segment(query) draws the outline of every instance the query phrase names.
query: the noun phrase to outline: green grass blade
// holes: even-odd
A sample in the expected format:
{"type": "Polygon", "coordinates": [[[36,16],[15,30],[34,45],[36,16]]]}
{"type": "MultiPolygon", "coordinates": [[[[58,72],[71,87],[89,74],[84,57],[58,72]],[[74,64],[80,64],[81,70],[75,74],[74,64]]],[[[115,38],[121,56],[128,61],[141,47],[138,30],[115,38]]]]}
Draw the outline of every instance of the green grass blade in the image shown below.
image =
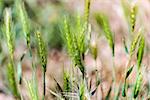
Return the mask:
{"type": "Polygon", "coordinates": [[[137,77],[135,85],[134,84],[133,96],[135,99],[138,95],[142,84],[142,76],[141,72],[139,72],[137,77]]]}
{"type": "Polygon", "coordinates": [[[131,73],[133,69],[134,65],[132,66],[127,70],[125,80],[128,78],[131,73]]]}
{"type": "Polygon", "coordinates": [[[145,41],[144,36],[141,36],[141,37],[138,50],[137,57],[138,70],[139,70],[141,65],[144,53],[145,41]]]}

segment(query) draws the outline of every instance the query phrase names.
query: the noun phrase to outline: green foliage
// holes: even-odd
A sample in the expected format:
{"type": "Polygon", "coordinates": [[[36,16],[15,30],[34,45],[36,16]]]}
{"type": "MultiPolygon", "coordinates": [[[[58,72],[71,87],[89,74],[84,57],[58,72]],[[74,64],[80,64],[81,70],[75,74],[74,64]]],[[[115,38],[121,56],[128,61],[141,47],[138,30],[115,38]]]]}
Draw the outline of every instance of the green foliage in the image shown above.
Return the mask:
{"type": "Polygon", "coordinates": [[[64,81],[64,91],[66,92],[70,92],[71,90],[71,85],[70,74],[66,72],[64,72],[64,77],[63,75],[64,81]]]}
{"type": "Polygon", "coordinates": [[[5,10],[4,19],[5,17],[4,22],[4,31],[6,34],[7,45],[9,50],[10,59],[13,59],[14,45],[13,40],[14,42],[14,37],[12,33],[12,24],[11,13],[11,9],[10,8],[6,8],[5,10]]]}
{"type": "MultiPolygon", "coordinates": [[[[0,22],[2,23],[0,33],[0,52],[4,58],[0,54],[0,59],[3,58],[0,62],[4,62],[0,66],[3,66],[6,62],[3,60],[8,60],[8,63],[6,67],[7,72],[8,86],[10,90],[16,99],[21,99],[22,93],[18,90],[23,88],[17,85],[24,85],[20,83],[23,78],[22,73],[22,61],[25,55],[23,54],[18,62],[14,60],[19,58],[15,57],[14,59],[15,44],[16,40],[20,42],[21,41],[16,39],[14,33],[19,34],[20,32],[24,33],[26,41],[27,46],[31,55],[30,56],[32,65],[33,74],[31,80],[25,80],[26,85],[28,90],[29,98],[33,100],[38,100],[41,98],[38,92],[38,83],[36,77],[36,72],[33,71],[36,70],[34,59],[34,55],[36,59],[36,51],[32,43],[36,38],[36,42],[39,60],[42,67],[43,75],[43,99],[45,99],[46,89],[46,80],[47,60],[48,52],[46,46],[47,42],[50,48],[55,48],[60,50],[63,42],[65,42],[66,47],[69,55],[73,63],[73,66],[79,68],[83,76],[81,79],[77,69],[77,73],[72,67],[72,73],[66,72],[63,73],[63,86],[54,78],[56,85],[56,93],[51,90],[50,89],[50,93],[58,99],[65,100],[72,99],[87,100],[96,95],[100,95],[98,93],[99,86],[103,86],[100,84],[106,80],[101,75],[103,75],[103,70],[99,76],[98,73],[94,71],[90,74],[86,72],[86,65],[84,61],[89,49],[95,61],[98,60],[98,45],[97,40],[94,44],[90,44],[91,40],[91,35],[94,36],[95,35],[91,34],[91,25],[89,22],[90,15],[90,10],[91,0],[85,0],[84,13],[82,17],[79,13],[77,16],[68,11],[63,11],[67,9],[63,6],[63,1],[60,2],[56,0],[45,1],[39,0],[43,3],[38,3],[34,5],[30,4],[30,0],[27,1],[23,0],[0,0],[0,22]],[[8,56],[2,53],[5,49],[5,45],[3,45],[3,36],[1,35],[2,31],[5,38],[8,50],[8,56]],[[69,14],[72,17],[59,18],[65,13],[69,14]],[[63,41],[61,37],[59,26],[63,28],[62,34],[63,34],[64,41],[63,41]],[[36,29],[40,27],[42,32],[48,34],[42,34],[36,29]],[[11,7],[5,9],[3,18],[2,16],[4,7],[11,7]],[[16,74],[15,64],[18,64],[16,74]],[[32,32],[34,33],[35,30],[35,37],[32,37],[32,32]],[[60,20],[63,21],[63,25],[60,25],[60,20]],[[46,2],[48,6],[42,5],[46,2]],[[56,7],[59,9],[52,10],[56,7]],[[88,83],[90,79],[90,85],[88,83]],[[93,82],[95,87],[93,88],[93,82]],[[53,2],[55,2],[53,6],[53,2]]],[[[143,58],[146,41],[140,30],[137,34],[132,34],[134,37],[131,42],[130,49],[129,51],[128,48],[127,39],[123,38],[123,45],[127,55],[129,54],[129,62],[126,67],[130,69],[125,70],[125,75],[120,81],[118,88],[116,87],[117,83],[115,75],[115,58],[114,60],[115,52],[115,38],[113,33],[111,29],[109,21],[107,17],[104,13],[97,13],[94,17],[98,25],[102,30],[112,52],[113,60],[113,74],[112,78],[113,82],[111,82],[110,87],[107,93],[102,94],[102,100],[106,94],[105,100],[113,99],[118,100],[120,99],[120,91],[123,97],[130,98],[127,91],[132,84],[129,84],[127,80],[132,71],[134,66],[131,66],[133,55],[137,53],[137,65],[138,69],[137,74],[137,78],[133,90],[133,97],[136,99],[140,92],[142,83],[142,79],[143,77],[141,73],[142,71],[141,67],[143,58]],[[113,98],[111,92],[114,92],[113,98]],[[121,89],[121,84],[122,86],[122,92],[121,89]],[[120,82],[125,81],[122,83],[120,82]]],[[[137,5],[130,6],[129,1],[121,0],[121,3],[130,28],[132,33],[136,32],[135,28],[136,24],[137,10],[137,5]]],[[[95,27],[92,23],[93,30],[95,27]]],[[[130,35],[125,38],[130,38],[130,35]]],[[[100,87],[102,91],[103,93],[102,87],[100,87]]],[[[37,2],[36,0],[32,2],[37,2]]],[[[19,35],[22,36],[23,34],[19,35]]],[[[103,68],[103,61],[102,66],[103,68]]]]}
{"type": "Polygon", "coordinates": [[[45,76],[46,72],[47,58],[47,53],[45,44],[43,39],[42,38],[41,33],[38,31],[35,33],[38,46],[38,52],[39,56],[43,71],[43,98],[44,98],[46,90],[44,89],[46,89],[45,76]]]}
{"type": "Polygon", "coordinates": [[[131,8],[130,15],[130,19],[131,31],[134,32],[136,21],[137,9],[137,5],[133,5],[131,8]]]}
{"type": "Polygon", "coordinates": [[[133,4],[132,2],[132,6],[129,2],[130,1],[125,0],[121,0],[121,4],[124,12],[124,14],[129,25],[131,32],[134,32],[136,23],[136,19],[138,8],[137,4],[133,4]]]}
{"type": "Polygon", "coordinates": [[[20,20],[22,27],[22,29],[26,39],[26,42],[29,49],[30,47],[30,21],[29,21],[27,13],[25,9],[24,2],[23,4],[22,0],[16,0],[15,5],[18,13],[18,17],[20,20]]]}
{"type": "Polygon", "coordinates": [[[125,97],[126,95],[127,86],[128,84],[126,82],[127,79],[131,73],[133,69],[134,65],[132,66],[127,70],[124,83],[122,89],[122,96],[125,97]]]}
{"type": "Polygon", "coordinates": [[[90,33],[90,28],[88,24],[89,19],[90,5],[90,0],[85,0],[84,18],[84,20],[82,23],[81,20],[80,16],[77,16],[77,19],[75,19],[76,25],[73,26],[69,20],[69,18],[68,17],[64,19],[64,29],[63,36],[65,40],[65,44],[66,42],[68,52],[73,61],[75,66],[79,66],[78,67],[82,73],[84,77],[85,71],[85,70],[83,62],[85,53],[89,46],[88,41],[89,43],[90,33]]]}
{"type": "Polygon", "coordinates": [[[30,99],[35,100],[39,100],[38,89],[37,84],[37,80],[35,74],[35,72],[33,72],[33,75],[31,80],[25,80],[26,85],[28,90],[28,92],[30,96],[29,95],[30,99]]]}
{"type": "Polygon", "coordinates": [[[4,1],[2,0],[0,2],[0,19],[2,16],[3,9],[4,3],[4,1]]]}
{"type": "Polygon", "coordinates": [[[126,81],[123,85],[122,90],[122,96],[125,97],[126,95],[126,89],[127,85],[126,87],[126,81]]]}
{"type": "Polygon", "coordinates": [[[21,64],[23,59],[25,55],[25,52],[21,57],[18,63],[17,70],[18,80],[20,85],[22,82],[22,65],[21,64]]]}
{"type": "Polygon", "coordinates": [[[130,57],[132,57],[135,52],[137,45],[141,37],[141,32],[138,32],[138,33],[134,38],[131,43],[130,50],[129,55],[130,53],[130,57]]]}
{"type": "Polygon", "coordinates": [[[82,83],[79,88],[79,100],[85,100],[85,85],[86,84],[82,83]]]}
{"type": "Polygon", "coordinates": [[[15,71],[13,63],[14,59],[13,57],[14,49],[14,44],[13,42],[14,38],[12,32],[12,23],[11,14],[11,10],[10,8],[6,8],[5,11],[4,18],[5,16],[4,23],[4,32],[6,33],[6,37],[7,45],[9,52],[9,61],[10,61],[7,67],[7,76],[9,84],[9,88],[10,88],[14,96],[19,99],[20,98],[17,87],[15,75],[15,71]]]}
{"type": "Polygon", "coordinates": [[[7,66],[7,76],[9,88],[14,96],[16,98],[20,99],[19,90],[18,92],[17,85],[15,75],[15,71],[14,66],[12,61],[10,61],[7,66]]]}
{"type": "Polygon", "coordinates": [[[84,19],[86,24],[88,25],[89,17],[90,9],[90,5],[91,1],[90,3],[91,0],[85,0],[85,4],[84,15],[84,19]]]}
{"type": "Polygon", "coordinates": [[[41,64],[44,72],[46,72],[47,56],[46,46],[40,32],[38,31],[36,32],[35,33],[38,47],[38,52],[41,64]]]}
{"type": "Polygon", "coordinates": [[[71,33],[70,26],[68,21],[66,17],[64,20],[64,36],[67,47],[68,52],[71,58],[72,58],[72,62],[73,61],[75,66],[78,66],[83,75],[84,75],[85,71],[84,73],[84,67],[81,56],[82,55],[78,45],[77,38],[75,35],[76,34],[71,33]]]}

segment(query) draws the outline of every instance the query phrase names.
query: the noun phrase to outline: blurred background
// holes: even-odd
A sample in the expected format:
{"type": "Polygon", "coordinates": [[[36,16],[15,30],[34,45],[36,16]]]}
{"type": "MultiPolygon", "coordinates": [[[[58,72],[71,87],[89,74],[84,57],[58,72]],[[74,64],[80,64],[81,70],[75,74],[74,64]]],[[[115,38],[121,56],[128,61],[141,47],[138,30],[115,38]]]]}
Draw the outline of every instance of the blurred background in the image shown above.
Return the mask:
{"type": "MultiPolygon", "coordinates": [[[[148,91],[148,88],[150,88],[150,82],[149,84],[150,76],[150,68],[149,64],[150,58],[150,51],[149,53],[150,41],[150,0],[107,0],[91,0],[90,15],[89,22],[91,25],[91,33],[92,31],[91,42],[96,41],[98,48],[98,58],[96,62],[98,66],[102,73],[102,78],[103,82],[102,83],[105,96],[111,84],[112,62],[111,49],[110,49],[106,39],[102,34],[101,30],[98,26],[95,20],[94,15],[95,13],[102,12],[106,14],[109,20],[111,29],[115,36],[115,63],[117,80],[118,84],[121,76],[124,72],[126,64],[129,58],[124,49],[123,38],[126,40],[128,48],[130,47],[130,33],[129,29],[128,20],[124,12],[122,1],[128,4],[132,4],[133,2],[137,2],[138,8],[137,18],[135,30],[137,32],[140,27],[144,28],[144,34],[146,41],[146,47],[143,59],[143,63],[144,82],[142,90],[143,95],[148,95],[143,91],[148,91]]],[[[36,46],[35,41],[33,37],[35,30],[40,27],[40,30],[44,39],[47,44],[48,54],[48,60],[47,67],[46,80],[47,88],[54,90],[56,86],[56,84],[53,78],[54,76],[60,84],[63,80],[62,73],[63,69],[69,69],[72,63],[70,59],[67,54],[64,43],[61,33],[62,31],[61,26],[64,16],[67,15],[71,16],[71,21],[74,21],[75,16],[78,14],[83,15],[84,13],[84,0],[24,0],[26,10],[31,22],[31,36],[32,34],[31,40],[31,44],[33,51],[36,46]]],[[[18,19],[14,5],[14,0],[0,0],[0,26],[3,27],[3,15],[5,7],[11,7],[13,12],[12,13],[13,24],[15,29],[14,31],[15,41],[15,52],[14,56],[16,61],[18,61],[23,53],[26,52],[26,44],[24,36],[21,30],[21,26],[18,19]]],[[[5,78],[5,63],[7,63],[8,52],[2,31],[0,29],[0,100],[4,99],[7,100],[13,100],[12,96],[7,93],[5,78]]],[[[24,79],[31,79],[32,71],[30,58],[29,60],[26,56],[22,62],[23,76],[24,79]]],[[[92,77],[93,73],[91,72],[96,68],[93,66],[95,62],[91,54],[89,52],[85,57],[86,67],[88,74],[92,77]]],[[[40,64],[37,63],[37,68],[38,88],[40,92],[42,89],[41,73],[41,69],[40,64]]],[[[26,97],[28,95],[24,86],[24,83],[22,83],[20,92],[26,97]]],[[[47,91],[47,100],[55,100],[53,96],[47,91]]],[[[135,73],[132,73],[130,81],[134,83],[136,78],[135,73]]],[[[136,64],[135,59],[131,63],[136,64]]],[[[38,62],[36,58],[34,60],[38,62]]],[[[39,92],[40,95],[43,94],[39,92]]],[[[28,100],[28,98],[25,99],[28,100]]]]}

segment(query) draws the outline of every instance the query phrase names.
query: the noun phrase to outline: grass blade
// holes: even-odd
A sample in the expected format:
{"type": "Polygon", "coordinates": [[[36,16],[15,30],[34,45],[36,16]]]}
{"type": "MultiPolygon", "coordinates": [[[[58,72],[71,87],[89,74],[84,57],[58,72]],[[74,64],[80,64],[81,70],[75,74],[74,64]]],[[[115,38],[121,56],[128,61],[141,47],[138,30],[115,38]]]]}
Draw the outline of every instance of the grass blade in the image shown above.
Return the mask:
{"type": "Polygon", "coordinates": [[[142,81],[142,76],[141,72],[139,72],[137,77],[135,85],[134,84],[133,96],[135,99],[138,95],[141,87],[142,81]]]}
{"type": "Polygon", "coordinates": [[[134,65],[130,67],[126,73],[126,74],[125,81],[131,73],[133,69],[134,65]]]}
{"type": "Polygon", "coordinates": [[[141,65],[144,53],[145,41],[144,36],[141,36],[141,37],[138,50],[137,56],[138,70],[139,70],[141,65]]]}

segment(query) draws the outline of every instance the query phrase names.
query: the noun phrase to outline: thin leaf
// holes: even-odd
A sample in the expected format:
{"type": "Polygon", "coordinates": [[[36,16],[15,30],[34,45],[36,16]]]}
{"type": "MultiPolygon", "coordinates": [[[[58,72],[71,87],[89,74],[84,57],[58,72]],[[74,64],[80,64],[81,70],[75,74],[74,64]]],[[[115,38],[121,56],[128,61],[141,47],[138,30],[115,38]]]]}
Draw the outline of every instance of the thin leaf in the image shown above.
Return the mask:
{"type": "Polygon", "coordinates": [[[126,73],[126,74],[125,81],[131,73],[133,69],[134,65],[132,65],[128,70],[126,73]]]}
{"type": "Polygon", "coordinates": [[[123,85],[122,90],[122,96],[125,97],[126,95],[126,81],[123,85]]]}
{"type": "Polygon", "coordinates": [[[71,85],[70,78],[70,74],[66,72],[64,72],[64,77],[63,75],[64,81],[64,91],[66,92],[70,92],[71,90],[71,85]]]}
{"type": "Polygon", "coordinates": [[[105,100],[109,100],[112,89],[112,86],[110,86],[109,91],[108,91],[106,96],[105,99],[105,100]]]}
{"type": "Polygon", "coordinates": [[[138,95],[141,87],[142,81],[142,75],[140,71],[137,77],[135,85],[134,84],[133,96],[135,99],[138,95]]]}
{"type": "Polygon", "coordinates": [[[139,70],[141,65],[144,53],[145,41],[144,36],[142,36],[140,40],[138,51],[137,56],[138,70],[139,70]]]}
{"type": "Polygon", "coordinates": [[[22,67],[21,63],[25,55],[25,53],[23,53],[23,55],[21,57],[19,63],[18,61],[17,72],[19,84],[23,83],[22,82],[22,67]]]}
{"type": "Polygon", "coordinates": [[[128,55],[129,53],[129,52],[128,48],[126,44],[125,38],[123,38],[123,42],[125,51],[128,55]]]}

